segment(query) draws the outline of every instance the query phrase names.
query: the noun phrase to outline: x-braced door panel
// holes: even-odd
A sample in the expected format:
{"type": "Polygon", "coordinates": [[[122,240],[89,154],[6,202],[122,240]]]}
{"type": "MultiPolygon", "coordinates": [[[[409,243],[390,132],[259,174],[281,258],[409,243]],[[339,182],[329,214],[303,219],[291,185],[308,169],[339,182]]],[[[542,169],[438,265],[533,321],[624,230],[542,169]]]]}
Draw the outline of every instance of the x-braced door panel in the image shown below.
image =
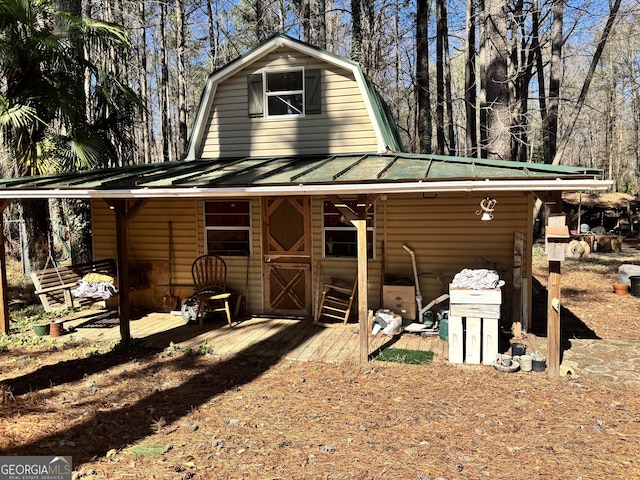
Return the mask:
{"type": "Polygon", "coordinates": [[[271,197],[263,199],[262,205],[265,294],[265,313],[277,315],[311,316],[311,244],[310,201],[309,197],[271,197]]]}

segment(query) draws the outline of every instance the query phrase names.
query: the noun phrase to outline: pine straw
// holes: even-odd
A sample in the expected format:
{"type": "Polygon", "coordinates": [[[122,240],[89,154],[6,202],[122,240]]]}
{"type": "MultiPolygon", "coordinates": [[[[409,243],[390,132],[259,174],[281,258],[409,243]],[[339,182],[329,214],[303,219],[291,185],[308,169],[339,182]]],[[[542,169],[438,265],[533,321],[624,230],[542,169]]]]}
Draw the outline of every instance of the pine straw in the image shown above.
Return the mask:
{"type": "MultiPolygon", "coordinates": [[[[108,368],[71,383],[40,389],[37,397],[31,392],[15,396],[15,401],[1,405],[2,453],[72,455],[77,469],[88,478],[304,478],[542,478],[633,478],[640,475],[640,439],[637,434],[640,422],[640,398],[636,389],[570,377],[553,380],[540,373],[505,374],[488,367],[456,366],[444,363],[421,366],[377,363],[366,366],[279,362],[265,371],[239,359],[235,369],[212,357],[190,358],[154,354],[134,361],[122,356],[108,359],[108,368]],[[151,458],[130,449],[138,445],[158,446],[151,458]],[[166,419],[158,428],[158,418],[166,419]]],[[[82,365],[91,370],[100,357],[83,358],[82,365]]],[[[46,364],[57,359],[58,352],[46,356],[46,364]]],[[[17,361],[26,370],[34,370],[27,362],[17,361]]],[[[38,383],[35,371],[30,380],[38,383]]]]}
{"type": "MultiPolygon", "coordinates": [[[[80,351],[5,352],[0,359],[0,382],[11,394],[0,406],[0,455],[72,455],[78,478],[93,479],[137,478],[142,479],[381,479],[488,478],[513,479],[640,478],[640,389],[578,376],[550,379],[545,373],[501,373],[490,367],[458,365],[436,362],[424,366],[377,362],[366,365],[303,363],[263,359],[259,362],[251,355],[224,361],[213,356],[181,356],[180,352],[116,351],[84,358],[80,351]],[[153,447],[153,456],[136,455],[136,446],[153,447]]],[[[574,292],[563,296],[563,304],[586,328],[605,338],[637,337],[638,298],[618,297],[608,291],[612,273],[572,272],[573,266],[565,265],[562,283],[574,292]]]]}

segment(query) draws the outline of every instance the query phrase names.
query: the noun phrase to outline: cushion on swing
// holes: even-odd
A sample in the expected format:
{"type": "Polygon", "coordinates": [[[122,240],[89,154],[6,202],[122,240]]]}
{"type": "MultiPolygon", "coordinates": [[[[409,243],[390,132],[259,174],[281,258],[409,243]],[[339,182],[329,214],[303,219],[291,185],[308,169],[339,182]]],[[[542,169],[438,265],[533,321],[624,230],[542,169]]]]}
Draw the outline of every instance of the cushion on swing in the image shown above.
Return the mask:
{"type": "Polygon", "coordinates": [[[90,283],[108,283],[115,286],[117,282],[116,283],[116,278],[110,275],[93,272],[86,274],[83,278],[84,281],[90,283]]]}

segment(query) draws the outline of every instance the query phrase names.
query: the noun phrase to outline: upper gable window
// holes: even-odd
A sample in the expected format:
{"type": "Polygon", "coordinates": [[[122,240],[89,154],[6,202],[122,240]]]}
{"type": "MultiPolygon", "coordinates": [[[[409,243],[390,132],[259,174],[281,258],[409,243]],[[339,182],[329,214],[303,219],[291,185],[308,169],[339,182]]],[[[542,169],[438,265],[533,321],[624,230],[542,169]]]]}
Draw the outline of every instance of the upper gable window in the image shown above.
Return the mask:
{"type": "Polygon", "coordinates": [[[278,72],[265,72],[266,84],[265,94],[267,111],[266,112],[266,117],[282,115],[300,115],[304,114],[304,109],[303,70],[298,71],[278,72]]]}
{"type": "Polygon", "coordinates": [[[265,117],[280,118],[294,115],[298,116],[321,113],[321,71],[317,69],[301,69],[265,71],[259,74],[248,75],[248,104],[249,116],[255,118],[265,117]]]}

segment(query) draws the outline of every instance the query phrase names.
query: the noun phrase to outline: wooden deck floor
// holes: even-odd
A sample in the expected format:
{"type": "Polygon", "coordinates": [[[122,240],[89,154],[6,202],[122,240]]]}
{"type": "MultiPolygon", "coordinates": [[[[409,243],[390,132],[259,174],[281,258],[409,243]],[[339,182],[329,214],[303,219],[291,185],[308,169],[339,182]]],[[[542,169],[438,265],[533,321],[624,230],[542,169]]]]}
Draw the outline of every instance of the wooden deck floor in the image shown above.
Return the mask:
{"type": "MultiPolygon", "coordinates": [[[[167,348],[170,344],[195,350],[205,345],[217,355],[225,357],[244,352],[260,356],[276,356],[295,361],[337,363],[360,360],[359,337],[356,323],[345,328],[328,328],[316,325],[309,321],[272,318],[253,318],[234,323],[234,327],[229,327],[224,320],[207,320],[202,327],[192,323],[186,325],[181,316],[169,313],[151,313],[131,322],[131,337],[144,340],[145,344],[159,348],[167,348]]],[[[87,310],[64,322],[64,330],[73,330],[64,336],[83,342],[117,342],[121,337],[116,313],[102,310],[87,310]]],[[[448,360],[447,343],[434,336],[423,338],[419,335],[405,333],[391,337],[381,335],[369,338],[369,354],[374,355],[381,349],[388,346],[413,350],[434,351],[434,362],[448,360]]]]}

